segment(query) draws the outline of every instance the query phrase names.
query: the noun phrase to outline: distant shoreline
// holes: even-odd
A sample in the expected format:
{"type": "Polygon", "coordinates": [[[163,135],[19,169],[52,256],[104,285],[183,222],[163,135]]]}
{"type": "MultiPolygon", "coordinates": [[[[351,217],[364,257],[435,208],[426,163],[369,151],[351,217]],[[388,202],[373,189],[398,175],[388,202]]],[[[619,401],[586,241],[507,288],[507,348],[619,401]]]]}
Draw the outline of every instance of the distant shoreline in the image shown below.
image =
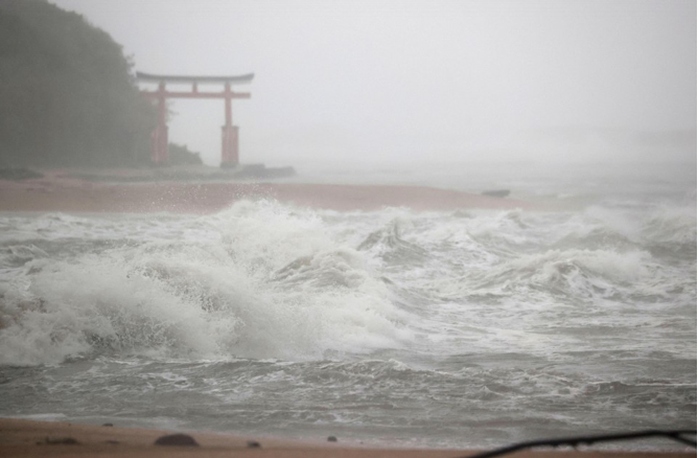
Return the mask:
{"type": "Polygon", "coordinates": [[[131,183],[112,183],[82,179],[65,172],[48,171],[40,178],[21,180],[0,180],[0,211],[141,213],[160,212],[199,214],[215,213],[231,206],[234,202],[245,199],[271,198],[280,202],[306,207],[344,211],[366,211],[379,210],[386,207],[406,207],[417,211],[471,209],[517,209],[533,210],[542,209],[538,205],[515,199],[493,197],[456,191],[419,186],[318,184],[223,181],[154,181],[131,183]]]}

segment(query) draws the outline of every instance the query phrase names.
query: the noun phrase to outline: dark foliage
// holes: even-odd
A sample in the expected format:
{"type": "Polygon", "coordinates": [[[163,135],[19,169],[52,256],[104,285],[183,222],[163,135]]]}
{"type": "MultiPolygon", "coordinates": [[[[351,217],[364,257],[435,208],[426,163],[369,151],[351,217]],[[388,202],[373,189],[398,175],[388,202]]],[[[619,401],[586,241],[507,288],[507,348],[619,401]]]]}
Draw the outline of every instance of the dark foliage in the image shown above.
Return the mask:
{"type": "Polygon", "coordinates": [[[187,146],[174,143],[170,143],[168,147],[169,165],[199,165],[203,164],[200,154],[189,150],[187,146]]]}
{"type": "Polygon", "coordinates": [[[124,57],[121,47],[105,32],[88,24],[81,15],[64,11],[44,0],[0,0],[0,136],[0,163],[7,165],[40,165],[44,166],[67,165],[132,165],[148,162],[149,134],[154,125],[154,108],[140,96],[131,73],[132,64],[124,57]]]}

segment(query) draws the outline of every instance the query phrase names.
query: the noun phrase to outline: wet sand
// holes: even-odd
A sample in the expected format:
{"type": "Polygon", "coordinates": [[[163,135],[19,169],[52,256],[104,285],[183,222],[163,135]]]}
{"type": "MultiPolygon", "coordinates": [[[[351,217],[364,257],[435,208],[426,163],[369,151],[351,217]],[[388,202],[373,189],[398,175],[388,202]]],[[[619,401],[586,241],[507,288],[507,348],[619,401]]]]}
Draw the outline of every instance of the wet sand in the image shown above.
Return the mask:
{"type": "MultiPolygon", "coordinates": [[[[47,456],[74,457],[98,456],[103,457],[224,457],[343,458],[447,458],[466,457],[478,452],[462,450],[435,450],[372,448],[342,444],[340,437],[338,442],[297,442],[261,437],[254,437],[195,432],[188,432],[200,446],[169,446],[155,445],[156,438],[175,432],[146,429],[126,428],[58,422],[51,422],[11,419],[0,419],[0,456],[7,458],[14,457],[43,457],[47,456]],[[257,442],[260,447],[249,447],[250,440],[257,442]]],[[[625,458],[665,458],[695,456],[695,453],[658,453],[550,451],[523,451],[508,456],[523,458],[541,457],[546,458],[607,458],[615,456],[625,458]]]]}
{"type": "Polygon", "coordinates": [[[169,212],[202,214],[213,213],[227,208],[239,199],[273,198],[281,202],[302,206],[343,211],[360,210],[378,210],[385,207],[407,207],[416,210],[497,209],[537,209],[536,205],[515,199],[491,197],[435,188],[414,186],[308,184],[294,183],[210,182],[197,182],[169,181],[138,183],[103,183],[67,177],[56,173],[47,173],[43,178],[18,181],[0,180],[0,211],[83,212],[169,212]]]}

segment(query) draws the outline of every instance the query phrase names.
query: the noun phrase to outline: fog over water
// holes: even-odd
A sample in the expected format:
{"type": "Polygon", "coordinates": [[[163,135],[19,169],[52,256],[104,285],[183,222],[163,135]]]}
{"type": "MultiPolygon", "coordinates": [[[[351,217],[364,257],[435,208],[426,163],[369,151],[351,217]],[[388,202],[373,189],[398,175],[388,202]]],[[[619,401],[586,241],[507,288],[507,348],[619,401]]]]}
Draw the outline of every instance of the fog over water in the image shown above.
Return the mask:
{"type": "MultiPolygon", "coordinates": [[[[241,129],[241,161],[292,164],[301,159],[366,161],[445,160],[552,160],[559,161],[612,160],[695,160],[696,92],[696,7],[693,1],[537,1],[216,1],[54,0],[60,7],[77,11],[112,35],[134,59],[136,70],[164,74],[257,74],[251,85],[237,88],[252,93],[252,99],[234,102],[234,119],[241,129]]],[[[177,114],[170,126],[171,139],[202,152],[207,163],[218,165],[220,157],[220,127],[224,120],[221,101],[176,101],[171,105],[177,114]]]]}

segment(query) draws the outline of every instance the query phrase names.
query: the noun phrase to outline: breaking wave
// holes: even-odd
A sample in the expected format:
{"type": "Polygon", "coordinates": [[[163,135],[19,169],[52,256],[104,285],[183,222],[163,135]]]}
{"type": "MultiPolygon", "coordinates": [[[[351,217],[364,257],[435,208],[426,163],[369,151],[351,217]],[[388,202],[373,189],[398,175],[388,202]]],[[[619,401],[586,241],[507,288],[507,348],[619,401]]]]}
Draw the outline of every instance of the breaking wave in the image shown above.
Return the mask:
{"type": "Polygon", "coordinates": [[[207,226],[207,232],[184,240],[146,241],[135,246],[128,240],[96,253],[81,254],[65,260],[48,259],[45,251],[33,245],[13,245],[6,248],[2,263],[9,268],[21,268],[11,281],[2,283],[0,347],[4,348],[0,356],[2,364],[27,364],[48,363],[100,353],[143,354],[165,358],[274,358],[300,360],[398,345],[408,333],[399,324],[401,313],[390,303],[385,286],[370,274],[359,251],[334,242],[324,233],[321,220],[313,213],[303,213],[269,202],[243,202],[216,216],[187,220],[187,227],[207,226]]]}
{"type": "MultiPolygon", "coordinates": [[[[394,349],[426,349],[430,342],[449,340],[454,348],[436,347],[447,352],[465,352],[478,336],[509,323],[528,322],[520,308],[551,310],[562,304],[591,310],[604,305],[630,307],[653,304],[682,308],[695,303],[695,209],[659,207],[643,212],[593,207],[579,213],[502,211],[416,213],[397,208],[368,213],[317,212],[263,200],[239,202],[226,211],[203,217],[164,215],[88,218],[51,214],[35,217],[10,216],[2,218],[0,309],[0,364],[33,365],[101,355],[146,356],[160,359],[227,360],[245,358],[299,361],[349,357],[394,349]],[[463,336],[460,342],[451,338],[453,332],[463,336]]],[[[503,347],[521,345],[520,334],[499,334],[503,347]]],[[[561,324],[566,320],[562,312],[545,317],[561,324]]]]}

